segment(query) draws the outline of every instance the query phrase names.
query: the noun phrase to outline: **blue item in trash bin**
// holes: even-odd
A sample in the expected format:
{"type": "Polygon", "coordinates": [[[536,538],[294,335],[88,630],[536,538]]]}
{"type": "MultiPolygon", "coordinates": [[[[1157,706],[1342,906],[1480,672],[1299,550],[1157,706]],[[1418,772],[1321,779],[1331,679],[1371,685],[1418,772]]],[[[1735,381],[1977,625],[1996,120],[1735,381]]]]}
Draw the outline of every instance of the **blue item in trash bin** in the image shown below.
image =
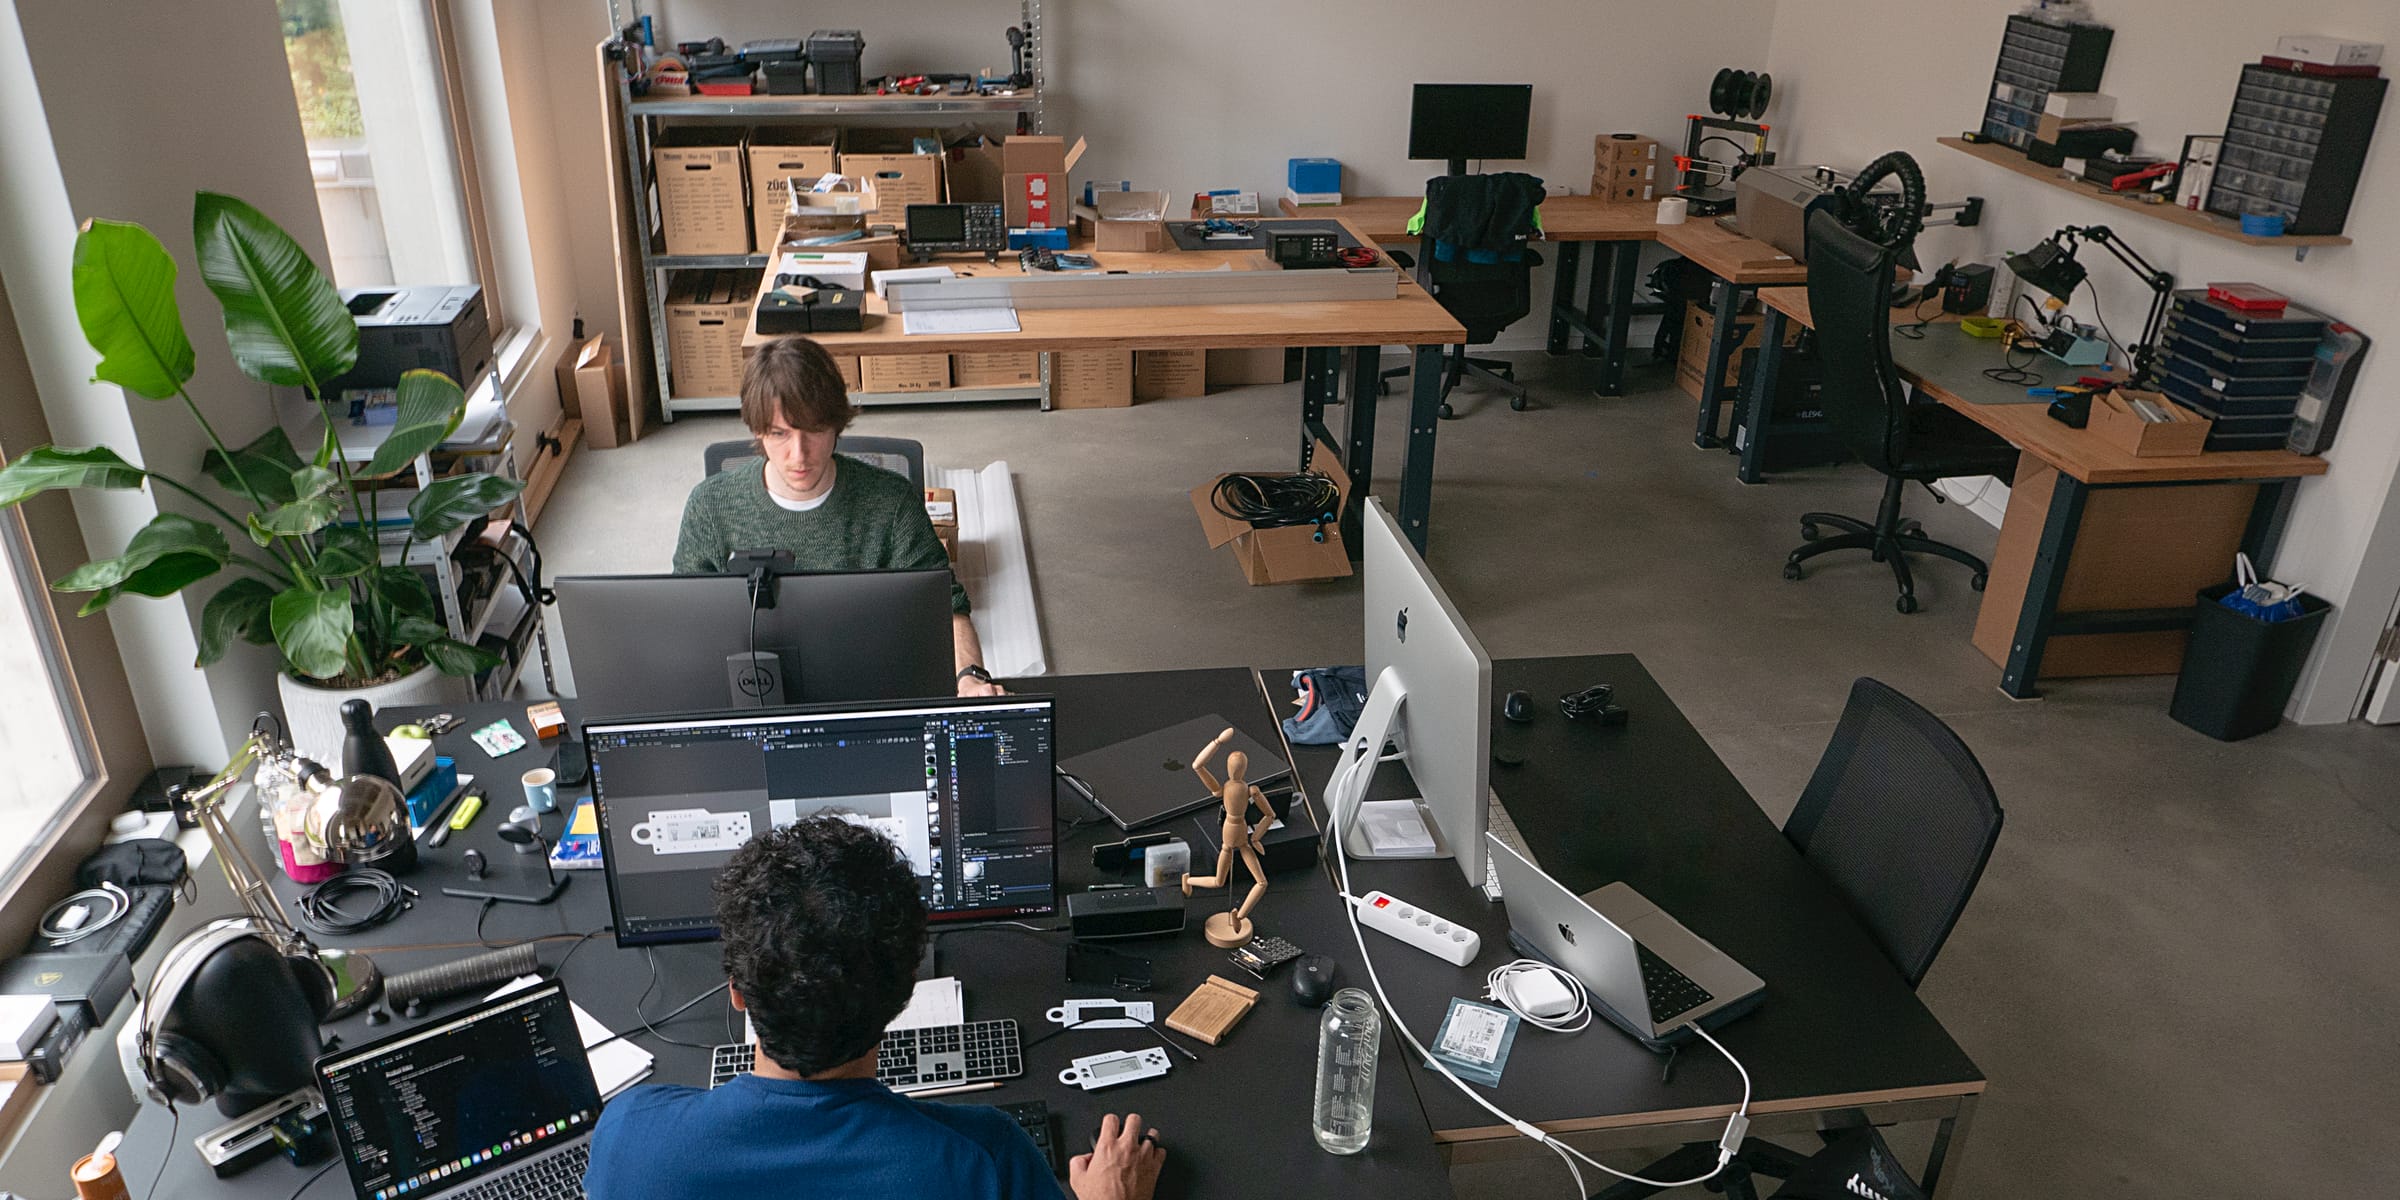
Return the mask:
{"type": "Polygon", "coordinates": [[[1363,666],[1337,666],[1294,671],[1292,681],[1300,707],[1297,713],[1281,721],[1286,738],[1295,745],[1335,745],[1348,738],[1363,708],[1367,687],[1363,666]]]}
{"type": "Polygon", "coordinates": [[[2224,607],[2266,623],[2274,623],[2302,616],[2301,591],[2299,586],[2261,579],[2245,552],[2236,556],[2236,586],[2219,601],[2224,607]]]}

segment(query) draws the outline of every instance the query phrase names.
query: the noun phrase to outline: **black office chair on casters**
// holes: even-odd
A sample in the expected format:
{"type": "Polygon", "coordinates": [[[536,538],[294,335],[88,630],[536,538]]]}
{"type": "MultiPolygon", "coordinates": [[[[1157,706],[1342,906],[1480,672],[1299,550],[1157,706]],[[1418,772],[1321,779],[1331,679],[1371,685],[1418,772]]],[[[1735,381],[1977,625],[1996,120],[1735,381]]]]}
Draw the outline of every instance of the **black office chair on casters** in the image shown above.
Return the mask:
{"type": "MultiPolygon", "coordinates": [[[[859,435],[843,435],[836,440],[836,453],[859,459],[904,476],[921,489],[925,478],[924,457],[921,443],[913,439],[859,435]]],[[[756,439],[713,442],[704,449],[704,474],[714,475],[739,462],[761,456],[756,439]]]]}
{"type": "Polygon", "coordinates": [[[1931,554],[1971,568],[1971,585],[1980,592],[1987,582],[1988,564],[1963,549],[1924,536],[1921,525],[1900,515],[1904,485],[1964,476],[2013,475],[2018,452],[2004,440],[1937,402],[1912,403],[1890,357],[1889,298],[1895,261],[1910,246],[1921,219],[1924,186],[1913,158],[1894,152],[1872,163],[1844,193],[1846,204],[1813,212],[1807,220],[1808,293],[1821,364],[1825,414],[1848,450],[1886,478],[1880,507],[1872,521],[1832,513],[1810,512],[1800,518],[1804,544],[1787,555],[1784,578],[1801,579],[1803,561],[1838,550],[1863,549],[1890,567],[1898,588],[1896,607],[1904,615],[1918,609],[1908,554],[1931,554]],[[1899,208],[1879,211],[1862,198],[1885,173],[1898,174],[1903,184],[1899,208]],[[1824,526],[1841,531],[1836,537],[1821,536],[1824,526]]]}
{"type": "MultiPolygon", "coordinates": [[[[2005,816],[1989,780],[1969,747],[1938,717],[1886,684],[1864,677],[1855,681],[1836,730],[1782,831],[1800,854],[1830,882],[1912,989],[1920,984],[1968,904],[1996,844],[2005,816]]],[[[1877,1136],[1862,1126],[1824,1130],[1825,1149],[1807,1155],[1759,1138],[1746,1139],[1733,1161],[1707,1186],[1737,1200],[1756,1200],[1755,1176],[1802,1180],[1839,1165],[1838,1179],[1880,1155],[1882,1169],[1900,1171],[1877,1136]]],[[[1690,1178],[1708,1169],[1716,1159],[1716,1142],[1689,1144],[1638,1174],[1651,1178],[1690,1178]]],[[[1599,1191],[1594,1200],[1627,1200],[1656,1192],[1629,1182],[1599,1191]]]]}
{"type": "MultiPolygon", "coordinates": [[[[1528,244],[1538,230],[1533,216],[1545,191],[1541,179],[1518,172],[1441,176],[1428,180],[1418,254],[1394,253],[1394,259],[1414,270],[1420,283],[1467,331],[1467,341],[1448,350],[1440,416],[1446,420],[1456,415],[1446,398],[1469,373],[1501,389],[1516,412],[1527,408],[1527,389],[1515,381],[1513,365],[1503,360],[1470,356],[1469,346],[1490,344],[1510,325],[1528,315],[1532,307],[1531,270],[1543,260],[1528,244]]],[[[1410,373],[1409,366],[1383,371],[1386,380],[1410,373]]]]}

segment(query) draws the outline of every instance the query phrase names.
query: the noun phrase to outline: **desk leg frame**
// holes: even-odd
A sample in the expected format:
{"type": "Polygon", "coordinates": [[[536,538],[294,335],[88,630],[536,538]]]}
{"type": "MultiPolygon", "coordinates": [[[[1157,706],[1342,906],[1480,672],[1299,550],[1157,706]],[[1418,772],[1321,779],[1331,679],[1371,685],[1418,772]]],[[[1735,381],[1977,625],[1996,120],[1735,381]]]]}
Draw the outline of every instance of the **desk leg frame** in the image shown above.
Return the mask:
{"type": "Polygon", "coordinates": [[[1958,1195],[1955,1167],[1955,1155],[1961,1151],[1970,1129],[1979,1097],[1971,1095],[1959,1098],[1956,1114],[1940,1121],[1920,1181],[1921,1186],[1936,1200],[1951,1200],[1958,1195]]]}
{"type": "Polygon", "coordinates": [[[1546,350],[1551,355],[1564,355],[1568,350],[1573,325],[1570,321],[1576,284],[1579,275],[1583,246],[1578,242],[1564,242],[1557,245],[1556,262],[1546,350]]]}
{"type": "Polygon", "coordinates": [[[1722,389],[1736,338],[1735,319],[1741,303],[1752,289],[1720,279],[1713,282],[1712,307],[1714,318],[1703,378],[1694,445],[1706,449],[1718,448],[1724,443],[1716,431],[1723,407],[1722,389]]]}
{"type": "Polygon", "coordinates": [[[1556,242],[1557,259],[1546,349],[1552,355],[1568,354],[1573,336],[1582,336],[1581,354],[1602,359],[1593,389],[1600,396],[1622,396],[1629,350],[1629,324],[1635,308],[1633,299],[1639,279],[1640,242],[1632,241],[1592,243],[1593,259],[1588,277],[1583,273],[1584,242],[1556,242]],[[1575,307],[1578,282],[1586,289],[1582,308],[1575,307]]]}
{"type": "MultiPolygon", "coordinates": [[[[1640,243],[1632,241],[1610,243],[1612,261],[1603,368],[1598,390],[1603,396],[1623,395],[1625,370],[1630,351],[1630,323],[1634,307],[1633,298],[1639,275],[1640,243]]],[[[1598,279],[1595,275],[1593,288],[1596,294],[1598,279]]]]}
{"type": "MultiPolygon", "coordinates": [[[[1351,496],[1341,515],[1340,530],[1354,563],[1362,549],[1360,508],[1373,480],[1375,427],[1380,386],[1380,346],[1358,346],[1345,348],[1310,348],[1304,351],[1302,436],[1299,454],[1299,470],[1311,469],[1318,441],[1335,448],[1344,469],[1352,480],[1351,496]],[[1337,436],[1324,420],[1326,404],[1344,402],[1341,393],[1344,354],[1349,356],[1348,422],[1345,434],[1337,436]]],[[[1413,493],[1405,477],[1401,501],[1404,514],[1415,502],[1419,532],[1412,535],[1422,550],[1422,528],[1430,506],[1429,487],[1413,493]]],[[[1426,481],[1430,480],[1431,433],[1423,438],[1426,481]]],[[[1413,423],[1409,462],[1415,463],[1419,443],[1413,423]]],[[[1439,379],[1435,379],[1433,406],[1438,417],[1439,379]]],[[[1437,369],[1442,347],[1430,347],[1437,369]]],[[[1423,358],[1418,358],[1418,371],[1426,371],[1423,358]]]]}
{"type": "MultiPolygon", "coordinates": [[[[1397,518],[1403,531],[1421,555],[1427,548],[1435,444],[1443,389],[1443,345],[1413,346],[1412,392],[1397,518]]],[[[1354,477],[1353,495],[1363,495],[1368,489],[1365,482],[1354,477]]]]}
{"type": "MultiPolygon", "coordinates": [[[[1773,407],[1778,385],[1782,354],[1771,350],[1761,350],[1756,371],[1743,384],[1741,415],[1737,423],[1746,429],[1746,436],[1739,439],[1737,478],[1744,485],[1763,482],[1763,464],[1766,433],[1772,421],[1773,407]]],[[[1781,347],[1789,319],[1782,311],[1769,307],[1762,318],[1760,345],[1764,347],[1781,347]]]]}
{"type": "Polygon", "coordinates": [[[2002,691],[2015,699],[2035,699],[2040,695],[2037,684],[2043,654],[2057,616],[2058,603],[2090,490],[2087,485],[2060,471],[2053,489],[2050,506],[2040,535],[2002,678],[2002,691]]]}

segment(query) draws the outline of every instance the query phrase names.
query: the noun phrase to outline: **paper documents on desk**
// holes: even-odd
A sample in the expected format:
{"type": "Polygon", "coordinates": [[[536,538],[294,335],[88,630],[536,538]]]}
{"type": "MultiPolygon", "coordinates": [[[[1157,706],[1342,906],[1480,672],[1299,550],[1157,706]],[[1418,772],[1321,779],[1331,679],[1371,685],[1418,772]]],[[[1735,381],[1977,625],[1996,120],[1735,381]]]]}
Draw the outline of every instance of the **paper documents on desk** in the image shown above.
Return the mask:
{"type": "Polygon", "coordinates": [[[963,987],[957,977],[940,977],[917,981],[909,1004],[886,1026],[887,1030],[908,1029],[964,1024],[963,1005],[963,987]]]}
{"type": "Polygon", "coordinates": [[[902,313],[904,335],[938,335],[1012,333],[1021,331],[1017,314],[1012,306],[927,310],[910,308],[902,313]]]}
{"type": "MultiPolygon", "coordinates": [[[[577,1004],[569,1001],[601,1096],[606,1100],[648,1077],[653,1071],[654,1055],[626,1039],[609,1040],[617,1036],[577,1004]]],[[[536,974],[516,978],[490,994],[488,1000],[534,986],[543,981],[536,974]]]]}
{"type": "Polygon", "coordinates": [[[1359,805],[1356,819],[1364,833],[1372,850],[1379,854],[1431,854],[1437,849],[1435,841],[1412,801],[1367,801],[1359,805]]]}

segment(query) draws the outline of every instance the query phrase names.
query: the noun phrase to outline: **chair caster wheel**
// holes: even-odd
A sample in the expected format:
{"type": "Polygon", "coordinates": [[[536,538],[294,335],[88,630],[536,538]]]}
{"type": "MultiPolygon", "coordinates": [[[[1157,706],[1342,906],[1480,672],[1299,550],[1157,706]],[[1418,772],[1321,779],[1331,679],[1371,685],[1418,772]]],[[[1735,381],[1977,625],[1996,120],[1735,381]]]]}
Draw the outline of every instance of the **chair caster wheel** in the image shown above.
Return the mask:
{"type": "Polygon", "coordinates": [[[1377,394],[1382,397],[1388,397],[1390,394],[1390,385],[1388,381],[1379,381],[1377,385],[1377,394]]]}
{"type": "Polygon", "coordinates": [[[1896,531],[1903,536],[1917,537],[1923,535],[1923,528],[1920,522],[1914,519],[1910,519],[1902,522],[1896,531]]]}
{"type": "Polygon", "coordinates": [[[1528,399],[1524,396],[1513,396],[1508,403],[1513,411],[1522,412],[1528,409],[1528,399]]]}
{"type": "Polygon", "coordinates": [[[1821,539],[1822,533],[1819,527],[1813,523],[1803,522],[1800,528],[1801,536],[1804,541],[1813,542],[1821,539]]]}
{"type": "Polygon", "coordinates": [[[1782,569],[1782,577],[1786,580],[1800,580],[1803,576],[1803,568],[1796,562],[1787,562],[1782,569]]]}
{"type": "Polygon", "coordinates": [[[1985,591],[1988,581],[1987,573],[1978,572],[1971,577],[1970,583],[1973,590],[1980,592],[1985,591]]]}
{"type": "Polygon", "coordinates": [[[1904,594],[1898,597],[1895,604],[1897,611],[1902,614],[1912,614],[1918,611],[1918,602],[1913,596],[1904,594]]]}
{"type": "Polygon", "coordinates": [[[1456,413],[1451,405],[1446,402],[1439,406],[1438,413],[1439,418],[1443,420],[1448,420],[1455,419],[1456,413]]]}

